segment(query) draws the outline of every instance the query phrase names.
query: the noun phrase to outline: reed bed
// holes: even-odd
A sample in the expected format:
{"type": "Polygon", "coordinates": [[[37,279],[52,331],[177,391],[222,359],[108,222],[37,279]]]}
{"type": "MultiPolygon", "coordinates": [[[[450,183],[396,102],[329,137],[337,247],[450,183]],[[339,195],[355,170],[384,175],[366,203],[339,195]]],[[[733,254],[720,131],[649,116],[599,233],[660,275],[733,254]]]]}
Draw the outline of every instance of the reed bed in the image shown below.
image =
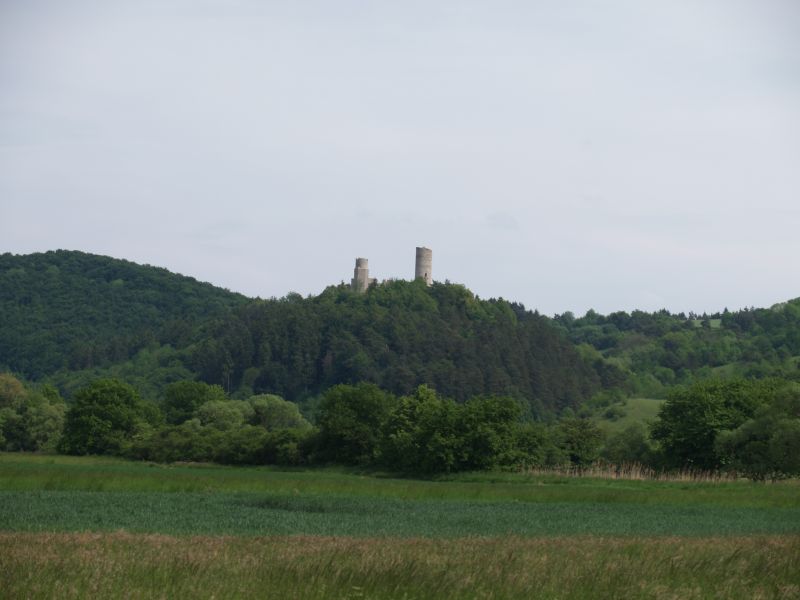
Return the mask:
{"type": "Polygon", "coordinates": [[[584,467],[568,466],[536,467],[525,467],[519,470],[524,475],[533,477],[552,476],[638,481],[683,482],[710,483],[729,483],[739,481],[743,479],[738,473],[731,471],[725,472],[694,469],[686,469],[666,471],[655,469],[639,463],[625,463],[617,465],[601,462],[584,467]]]}

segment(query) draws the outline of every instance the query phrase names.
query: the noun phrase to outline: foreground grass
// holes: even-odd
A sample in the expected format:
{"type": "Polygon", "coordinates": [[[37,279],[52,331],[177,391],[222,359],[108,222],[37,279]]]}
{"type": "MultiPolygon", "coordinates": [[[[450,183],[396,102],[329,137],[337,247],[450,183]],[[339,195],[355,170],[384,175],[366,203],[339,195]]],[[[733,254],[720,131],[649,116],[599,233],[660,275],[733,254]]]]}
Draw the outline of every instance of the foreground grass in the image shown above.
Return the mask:
{"type": "Polygon", "coordinates": [[[710,538],[706,539],[668,538],[610,538],[586,537],[539,539],[512,537],[444,540],[416,539],[383,540],[322,537],[237,538],[233,537],[172,537],[161,535],[0,533],[0,598],[240,598],[373,598],[377,599],[522,598],[797,598],[800,594],[800,537],[710,538]]]}
{"type": "Polygon", "coordinates": [[[476,598],[800,598],[800,485],[795,481],[767,485],[748,482],[667,482],[588,479],[506,473],[472,473],[421,481],[332,469],[285,471],[263,467],[237,468],[206,465],[165,466],[103,458],[0,454],[0,598],[373,598],[377,599],[476,598]]]}

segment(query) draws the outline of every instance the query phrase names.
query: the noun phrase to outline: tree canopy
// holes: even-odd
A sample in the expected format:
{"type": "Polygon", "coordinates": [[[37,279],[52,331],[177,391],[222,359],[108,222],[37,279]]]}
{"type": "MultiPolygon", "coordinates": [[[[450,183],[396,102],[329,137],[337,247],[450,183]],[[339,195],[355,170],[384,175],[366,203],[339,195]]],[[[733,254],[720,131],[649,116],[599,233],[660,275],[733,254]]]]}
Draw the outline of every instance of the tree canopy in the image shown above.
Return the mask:
{"type": "Polygon", "coordinates": [[[736,379],[732,380],[710,380],[697,383],[689,387],[675,390],[669,396],[652,428],[652,438],[661,444],[664,460],[669,467],[689,467],[710,470],[718,469],[722,464],[722,459],[715,444],[719,434],[724,431],[735,430],[754,416],[758,410],[772,403],[784,383],[773,380],[753,380],[736,379]]]}
{"type": "Polygon", "coordinates": [[[160,417],[160,412],[156,406],[146,401],[141,400],[136,390],[129,385],[116,380],[101,379],[78,391],[73,398],[73,403],[67,412],[63,435],[59,448],[63,452],[69,454],[121,454],[130,444],[135,436],[158,424],[160,417]]]}
{"type": "Polygon", "coordinates": [[[216,386],[243,399],[255,394],[275,394],[293,402],[319,396],[334,385],[370,382],[396,395],[408,394],[424,383],[459,402],[480,394],[503,395],[525,400],[528,413],[553,416],[565,407],[575,408],[604,385],[615,383],[604,360],[588,362],[549,319],[501,299],[481,300],[461,285],[396,281],[373,287],[361,295],[344,286],[333,286],[308,299],[292,293],[282,299],[254,300],[156,268],[78,252],[58,251],[24,256],[0,255],[0,312],[5,326],[0,330],[0,364],[31,379],[54,381],[67,396],[100,376],[133,382],[152,399],[170,389],[166,419],[175,424],[196,406],[182,404],[171,385],[180,382],[187,391],[190,379],[216,386]]]}

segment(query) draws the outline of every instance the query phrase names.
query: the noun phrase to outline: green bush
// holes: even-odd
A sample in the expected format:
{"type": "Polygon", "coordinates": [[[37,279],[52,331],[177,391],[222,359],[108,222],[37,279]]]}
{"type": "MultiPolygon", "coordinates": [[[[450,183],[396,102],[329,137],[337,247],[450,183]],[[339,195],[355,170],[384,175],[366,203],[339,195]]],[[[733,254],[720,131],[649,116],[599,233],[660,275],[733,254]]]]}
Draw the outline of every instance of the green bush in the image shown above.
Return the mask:
{"type": "Polygon", "coordinates": [[[373,464],[378,458],[381,433],[388,418],[396,399],[373,384],[361,383],[357,385],[337,385],[329,389],[324,395],[319,407],[318,424],[320,430],[319,441],[320,457],[326,460],[347,464],[373,464]]]}
{"type": "Polygon", "coordinates": [[[15,451],[54,451],[61,436],[64,425],[66,406],[63,400],[55,389],[47,385],[33,387],[27,386],[11,374],[3,373],[0,376],[0,450],[15,451]]]}
{"type": "Polygon", "coordinates": [[[787,388],[779,392],[771,403],[758,409],[752,418],[747,420],[735,429],[720,432],[715,441],[715,450],[725,468],[743,473],[754,479],[776,479],[800,475],[800,391],[795,387],[787,388]]]}
{"type": "Polygon", "coordinates": [[[59,444],[59,451],[68,454],[122,454],[127,451],[136,436],[143,435],[159,423],[161,415],[155,404],[141,400],[137,392],[129,385],[113,379],[100,379],[75,393],[73,404],[67,412],[63,436],[59,444]]]}
{"type": "Polygon", "coordinates": [[[663,462],[667,468],[697,468],[712,471],[723,466],[723,460],[715,445],[718,434],[723,431],[736,429],[752,418],[761,407],[767,406],[786,383],[776,380],[765,380],[759,381],[739,379],[703,381],[670,393],[651,429],[652,439],[659,443],[663,462]]]}

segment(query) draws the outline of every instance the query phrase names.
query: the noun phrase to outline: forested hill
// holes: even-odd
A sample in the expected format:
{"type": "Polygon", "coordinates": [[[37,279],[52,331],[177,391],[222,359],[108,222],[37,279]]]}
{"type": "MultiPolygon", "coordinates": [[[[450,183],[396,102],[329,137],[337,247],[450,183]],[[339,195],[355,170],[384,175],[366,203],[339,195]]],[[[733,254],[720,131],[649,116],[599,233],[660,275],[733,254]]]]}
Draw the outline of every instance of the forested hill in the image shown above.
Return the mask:
{"type": "Polygon", "coordinates": [[[407,394],[423,383],[431,385],[441,394],[462,401],[474,395],[495,394],[510,395],[527,400],[533,413],[555,412],[568,406],[576,407],[600,388],[600,378],[550,320],[502,300],[480,300],[461,285],[397,281],[371,287],[364,295],[353,292],[346,286],[328,287],[320,296],[304,299],[296,294],[277,301],[255,301],[237,309],[229,319],[219,322],[194,352],[194,365],[203,380],[253,392],[273,392],[294,400],[314,395],[337,383],[372,382],[396,394],[407,394]]]}
{"type": "Polygon", "coordinates": [[[303,298],[295,294],[276,300],[253,300],[161,269],[79,252],[59,251],[24,256],[0,255],[0,366],[33,380],[52,380],[67,394],[92,378],[111,375],[131,381],[146,395],[157,396],[165,384],[190,376],[221,385],[234,397],[269,391],[298,402],[317,395],[334,384],[369,381],[397,394],[409,393],[422,382],[434,386],[440,394],[461,400],[480,394],[505,394],[524,399],[536,414],[577,406],[600,388],[600,378],[552,321],[502,300],[480,300],[462,286],[400,281],[374,287],[361,295],[344,286],[330,287],[317,297],[303,298]]]}
{"type": "Polygon", "coordinates": [[[77,370],[126,361],[143,348],[166,344],[181,347],[195,341],[201,323],[216,317],[221,317],[247,301],[246,297],[155,267],[138,265],[128,261],[74,251],[60,250],[27,255],[0,254],[0,366],[35,380],[61,369],[77,370]]]}
{"type": "Polygon", "coordinates": [[[750,378],[778,377],[800,381],[800,298],[765,308],[753,308],[736,311],[725,311],[711,315],[673,314],[665,310],[652,313],[640,311],[612,313],[606,316],[590,311],[578,319],[569,312],[553,319],[578,347],[587,360],[603,359],[625,373],[625,391],[630,394],[662,398],[671,387],[713,377],[723,378],[738,376],[750,378]]]}

